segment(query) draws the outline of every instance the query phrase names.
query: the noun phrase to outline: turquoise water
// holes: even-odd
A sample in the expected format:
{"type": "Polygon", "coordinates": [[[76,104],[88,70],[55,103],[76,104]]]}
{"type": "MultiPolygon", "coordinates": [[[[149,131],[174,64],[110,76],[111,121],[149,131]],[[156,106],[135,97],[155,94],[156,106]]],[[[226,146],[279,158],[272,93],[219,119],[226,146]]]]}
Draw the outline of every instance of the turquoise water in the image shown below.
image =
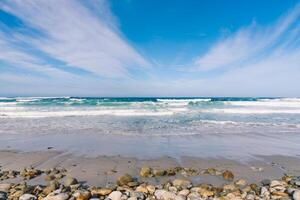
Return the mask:
{"type": "Polygon", "coordinates": [[[93,98],[71,97],[56,98],[34,97],[19,97],[17,98],[0,98],[0,132],[1,136],[0,149],[7,147],[24,150],[42,150],[48,146],[52,146],[59,150],[70,150],[87,154],[98,154],[139,156],[164,155],[197,155],[199,151],[204,156],[224,156],[258,154],[270,155],[271,154],[298,155],[300,149],[299,145],[300,137],[300,98],[216,98],[212,97],[198,98],[93,98]]]}

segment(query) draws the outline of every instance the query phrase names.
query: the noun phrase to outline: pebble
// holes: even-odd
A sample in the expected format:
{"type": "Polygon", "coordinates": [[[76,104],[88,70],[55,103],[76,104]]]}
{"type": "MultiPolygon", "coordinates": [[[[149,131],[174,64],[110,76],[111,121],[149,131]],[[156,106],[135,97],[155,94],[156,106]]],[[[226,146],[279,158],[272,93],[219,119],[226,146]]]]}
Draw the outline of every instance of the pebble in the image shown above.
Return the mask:
{"type": "Polygon", "coordinates": [[[8,192],[12,185],[13,184],[7,183],[1,183],[0,186],[0,191],[4,192],[8,192]]]}
{"type": "Polygon", "coordinates": [[[146,187],[148,191],[150,194],[154,194],[155,190],[155,186],[151,185],[147,185],[146,187]]]}
{"type": "Polygon", "coordinates": [[[297,191],[294,191],[293,195],[293,199],[296,200],[300,200],[300,190],[295,190],[297,191]]]}
{"type": "Polygon", "coordinates": [[[133,178],[128,174],[126,174],[118,178],[117,183],[117,184],[121,186],[126,185],[130,182],[133,182],[133,178]]]}
{"type": "Polygon", "coordinates": [[[6,200],[7,198],[7,193],[2,191],[0,191],[0,200],[6,200]]]}
{"type": "Polygon", "coordinates": [[[48,196],[43,199],[44,200],[67,200],[69,197],[70,196],[66,193],[62,193],[54,194],[50,193],[48,196]]]}
{"type": "Polygon", "coordinates": [[[153,175],[156,176],[162,176],[166,175],[166,170],[158,169],[154,169],[153,171],[153,175]]]}
{"type": "Polygon", "coordinates": [[[98,189],[92,189],[91,191],[92,195],[99,195],[104,196],[108,195],[113,191],[109,188],[100,188],[98,189]]]}
{"type": "Polygon", "coordinates": [[[175,200],[176,196],[177,195],[173,193],[165,190],[156,190],[154,194],[155,197],[159,200],[175,200]]]}
{"type": "Polygon", "coordinates": [[[65,182],[64,180],[64,185],[67,186],[69,186],[74,185],[78,183],[77,179],[76,179],[72,177],[66,177],[65,182]]]}
{"type": "Polygon", "coordinates": [[[230,171],[229,170],[225,170],[222,174],[222,175],[225,180],[232,181],[234,178],[234,174],[230,171]]]}
{"type": "Polygon", "coordinates": [[[37,198],[37,197],[31,194],[24,194],[20,196],[19,199],[20,200],[36,200],[37,198]]]}
{"type": "Polygon", "coordinates": [[[110,193],[108,197],[110,200],[121,200],[122,193],[119,191],[115,191],[111,193],[110,193]]]}
{"type": "Polygon", "coordinates": [[[142,167],[140,171],[140,176],[143,177],[147,177],[151,176],[151,168],[149,167],[142,167]]]}
{"type": "Polygon", "coordinates": [[[174,186],[183,188],[187,188],[191,186],[191,181],[183,179],[175,179],[172,183],[174,186]]]}

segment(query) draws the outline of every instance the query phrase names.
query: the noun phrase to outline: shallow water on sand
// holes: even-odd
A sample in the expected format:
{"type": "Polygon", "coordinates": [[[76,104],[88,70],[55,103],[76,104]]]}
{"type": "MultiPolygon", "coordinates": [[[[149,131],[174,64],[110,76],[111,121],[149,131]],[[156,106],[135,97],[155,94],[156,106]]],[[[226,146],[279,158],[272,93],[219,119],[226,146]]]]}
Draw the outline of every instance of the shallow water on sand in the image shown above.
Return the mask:
{"type": "Polygon", "coordinates": [[[77,98],[73,97],[57,98],[43,98],[32,97],[28,98],[0,98],[0,132],[1,136],[0,145],[1,149],[13,148],[23,150],[43,150],[50,146],[58,150],[69,151],[74,153],[90,155],[119,155],[143,157],[153,157],[166,155],[175,157],[186,155],[202,157],[209,156],[238,157],[250,157],[254,155],[268,155],[277,154],[296,156],[300,151],[300,99],[272,98],[163,98],[77,98]]]}

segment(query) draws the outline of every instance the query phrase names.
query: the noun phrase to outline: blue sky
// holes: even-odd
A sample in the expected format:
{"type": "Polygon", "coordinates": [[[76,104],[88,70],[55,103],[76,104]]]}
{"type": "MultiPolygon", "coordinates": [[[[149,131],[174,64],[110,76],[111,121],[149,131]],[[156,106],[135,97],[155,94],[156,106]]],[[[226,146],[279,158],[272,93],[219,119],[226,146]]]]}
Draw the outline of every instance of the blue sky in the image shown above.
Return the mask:
{"type": "Polygon", "coordinates": [[[0,0],[0,96],[286,96],[295,97],[300,95],[300,5],[298,1],[290,0],[245,0],[241,1],[229,0],[220,1],[214,0],[109,0],[53,0],[49,1],[33,0],[0,0]]]}

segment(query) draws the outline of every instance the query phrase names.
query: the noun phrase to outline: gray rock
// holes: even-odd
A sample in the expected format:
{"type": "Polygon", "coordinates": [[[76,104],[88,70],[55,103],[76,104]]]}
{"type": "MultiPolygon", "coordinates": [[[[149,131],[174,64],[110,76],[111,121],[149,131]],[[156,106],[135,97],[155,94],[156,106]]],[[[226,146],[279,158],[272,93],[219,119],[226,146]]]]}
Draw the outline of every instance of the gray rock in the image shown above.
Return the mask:
{"type": "Polygon", "coordinates": [[[20,200],[36,200],[37,198],[37,197],[31,194],[24,194],[20,196],[19,199],[20,200]]]}
{"type": "Polygon", "coordinates": [[[66,186],[70,186],[78,183],[77,179],[70,177],[66,177],[65,181],[64,182],[65,187],[66,186]]]}
{"type": "Polygon", "coordinates": [[[109,194],[108,198],[112,200],[121,200],[122,193],[119,191],[113,191],[113,192],[109,194]]]}
{"type": "Polygon", "coordinates": [[[270,185],[271,181],[269,179],[265,179],[261,181],[261,182],[263,186],[267,186],[270,185]]]}
{"type": "Polygon", "coordinates": [[[0,200],[6,200],[7,199],[7,195],[6,192],[0,191],[0,200]]]}

